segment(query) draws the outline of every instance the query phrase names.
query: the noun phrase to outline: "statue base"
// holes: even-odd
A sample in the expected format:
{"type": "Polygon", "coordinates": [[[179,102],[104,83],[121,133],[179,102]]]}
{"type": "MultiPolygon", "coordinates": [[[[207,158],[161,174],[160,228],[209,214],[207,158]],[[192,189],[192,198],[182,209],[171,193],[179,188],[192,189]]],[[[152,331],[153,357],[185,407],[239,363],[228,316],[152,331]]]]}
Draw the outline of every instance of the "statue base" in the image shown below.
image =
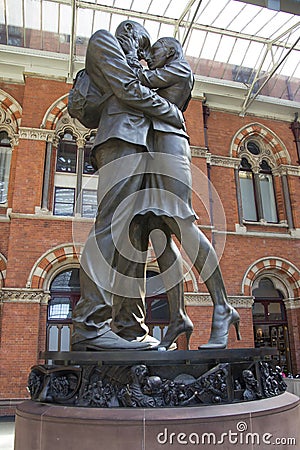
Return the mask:
{"type": "Polygon", "coordinates": [[[115,408],[90,408],[63,406],[26,401],[17,407],[16,418],[15,450],[92,450],[115,450],[142,449],[161,450],[165,448],[176,450],[194,447],[209,448],[218,446],[227,450],[246,449],[258,450],[271,445],[289,450],[297,448],[300,441],[300,399],[293,394],[285,393],[281,395],[263,400],[232,404],[183,408],[162,408],[158,409],[140,408],[133,409],[115,408]]]}
{"type": "Polygon", "coordinates": [[[276,366],[276,359],[277,350],[273,348],[249,349],[233,350],[159,351],[71,352],[45,352],[42,356],[48,364],[33,366],[29,378],[28,387],[33,401],[71,406],[108,408],[127,407],[151,408],[197,406],[245,402],[273,397],[285,392],[286,388],[280,368],[276,366]]]}

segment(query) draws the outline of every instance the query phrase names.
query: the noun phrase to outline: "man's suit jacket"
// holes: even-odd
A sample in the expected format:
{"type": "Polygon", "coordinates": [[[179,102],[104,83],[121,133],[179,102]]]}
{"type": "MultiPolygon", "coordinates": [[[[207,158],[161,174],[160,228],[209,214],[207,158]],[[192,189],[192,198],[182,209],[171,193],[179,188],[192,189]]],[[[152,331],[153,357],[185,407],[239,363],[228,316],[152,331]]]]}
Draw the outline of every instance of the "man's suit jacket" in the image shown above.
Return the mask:
{"type": "Polygon", "coordinates": [[[89,40],[86,57],[86,70],[92,81],[102,94],[114,92],[105,102],[101,116],[96,137],[94,143],[94,147],[112,138],[118,138],[139,145],[147,146],[147,135],[151,122],[151,118],[157,118],[161,122],[166,124],[166,130],[181,133],[184,126],[183,116],[177,107],[148,88],[143,86],[127,63],[125,55],[116,38],[109,32],[105,30],[98,30],[89,40]]]}

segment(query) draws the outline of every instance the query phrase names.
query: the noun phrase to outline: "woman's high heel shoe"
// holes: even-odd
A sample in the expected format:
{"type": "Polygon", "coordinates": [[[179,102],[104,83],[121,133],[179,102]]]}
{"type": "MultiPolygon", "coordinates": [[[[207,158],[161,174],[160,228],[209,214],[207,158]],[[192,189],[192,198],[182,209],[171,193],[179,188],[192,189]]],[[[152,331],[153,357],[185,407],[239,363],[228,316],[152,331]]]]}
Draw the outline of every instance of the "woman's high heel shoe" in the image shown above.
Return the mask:
{"type": "Polygon", "coordinates": [[[230,309],[225,315],[220,314],[216,314],[216,317],[213,317],[211,336],[207,344],[200,345],[198,349],[223,349],[227,347],[229,330],[230,326],[233,325],[235,326],[237,340],[241,340],[240,327],[240,317],[237,311],[230,305],[230,309]]]}
{"type": "Polygon", "coordinates": [[[163,348],[163,347],[167,349],[171,347],[171,346],[182,334],[186,334],[187,347],[189,351],[190,347],[189,343],[191,335],[193,331],[193,324],[189,317],[185,316],[184,318],[181,318],[174,322],[169,324],[168,330],[167,330],[166,334],[160,343],[158,348],[163,348]]]}

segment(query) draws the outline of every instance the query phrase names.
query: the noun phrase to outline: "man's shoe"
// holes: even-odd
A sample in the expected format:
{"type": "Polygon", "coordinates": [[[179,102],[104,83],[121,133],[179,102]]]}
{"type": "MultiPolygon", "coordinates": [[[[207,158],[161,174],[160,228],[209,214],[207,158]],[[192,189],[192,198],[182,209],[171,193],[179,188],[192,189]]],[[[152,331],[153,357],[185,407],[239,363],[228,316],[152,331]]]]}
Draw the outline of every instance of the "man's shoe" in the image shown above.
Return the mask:
{"type": "Polygon", "coordinates": [[[136,341],[130,342],[120,337],[112,331],[110,329],[102,335],[91,339],[87,339],[83,341],[76,343],[72,344],[72,351],[85,351],[92,350],[96,351],[131,350],[147,350],[153,348],[151,344],[147,342],[138,342],[136,341]]]}
{"type": "Polygon", "coordinates": [[[156,349],[160,343],[157,339],[152,336],[148,334],[142,337],[138,337],[134,340],[130,342],[132,342],[137,343],[135,342],[142,343],[146,343],[150,345],[152,349],[156,349]]]}

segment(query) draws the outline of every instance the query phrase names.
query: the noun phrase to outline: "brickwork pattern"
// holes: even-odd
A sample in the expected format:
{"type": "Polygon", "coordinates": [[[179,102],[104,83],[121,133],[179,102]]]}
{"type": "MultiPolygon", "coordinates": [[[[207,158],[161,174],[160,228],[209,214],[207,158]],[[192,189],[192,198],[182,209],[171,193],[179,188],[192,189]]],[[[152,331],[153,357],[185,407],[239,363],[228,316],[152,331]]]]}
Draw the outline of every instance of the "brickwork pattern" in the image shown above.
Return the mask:
{"type": "MultiPolygon", "coordinates": [[[[5,278],[5,289],[45,289],[54,273],[70,265],[79,265],[80,251],[73,244],[73,220],[51,216],[52,193],[49,197],[49,216],[38,215],[35,210],[41,206],[46,144],[45,140],[23,139],[13,148],[8,198],[8,208],[12,208],[12,212],[0,207],[0,331],[0,399],[25,398],[27,378],[31,366],[39,362],[39,352],[45,349],[47,310],[47,303],[27,302],[20,298],[10,301],[2,301],[1,292],[5,278]]],[[[247,224],[247,230],[244,234],[235,232],[238,217],[234,168],[215,163],[211,167],[211,180],[221,200],[226,219],[226,229],[221,229],[215,215],[214,228],[210,228],[211,218],[202,198],[209,199],[208,184],[203,185],[194,179],[193,185],[196,192],[193,196],[194,206],[199,216],[199,223],[209,239],[214,239],[228,295],[250,295],[254,281],[265,274],[273,273],[284,280],[294,298],[299,298],[300,281],[299,266],[300,239],[294,239],[286,226],[277,225],[247,224]],[[225,248],[221,246],[225,235],[225,248]]],[[[297,153],[289,123],[258,117],[242,117],[222,111],[212,110],[209,117],[207,130],[208,144],[207,152],[214,156],[238,158],[238,151],[246,137],[259,135],[269,144],[278,165],[297,165],[297,153]]],[[[70,85],[61,80],[40,79],[33,76],[26,76],[24,84],[0,83],[0,107],[13,118],[12,131],[16,133],[20,127],[53,131],[65,113],[70,85]]],[[[192,100],[185,114],[191,144],[201,150],[192,162],[208,179],[202,111],[202,100],[192,100]]],[[[188,312],[196,327],[190,343],[193,349],[208,341],[210,331],[212,311],[212,306],[187,306],[188,312]]],[[[254,345],[252,314],[251,308],[238,308],[241,318],[242,342],[237,342],[233,327],[229,334],[229,348],[250,347],[254,345]]],[[[300,371],[299,335],[300,325],[300,307],[287,310],[293,369],[296,373],[300,371]]],[[[295,227],[300,229],[299,186],[299,176],[287,175],[295,227]]],[[[284,200],[279,176],[274,178],[280,220],[285,220],[284,200]]],[[[193,268],[194,280],[187,279],[185,286],[186,291],[208,292],[193,268]]],[[[80,242],[84,242],[91,226],[91,221],[78,221],[77,232],[80,242]]],[[[186,343],[183,335],[179,340],[179,348],[185,348],[186,343]]],[[[53,187],[53,176],[49,185],[53,187]]]]}

